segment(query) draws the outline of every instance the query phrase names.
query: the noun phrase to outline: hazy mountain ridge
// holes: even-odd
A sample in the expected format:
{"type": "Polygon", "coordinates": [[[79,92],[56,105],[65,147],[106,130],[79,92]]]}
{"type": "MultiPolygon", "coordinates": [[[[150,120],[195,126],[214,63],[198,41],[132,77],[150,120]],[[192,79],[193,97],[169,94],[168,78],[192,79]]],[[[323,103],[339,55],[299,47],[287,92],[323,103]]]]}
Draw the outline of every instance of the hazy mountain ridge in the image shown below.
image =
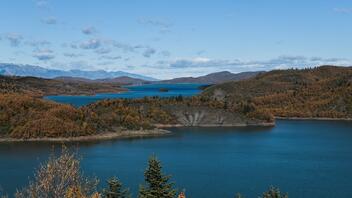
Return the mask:
{"type": "Polygon", "coordinates": [[[144,79],[135,78],[127,76],[123,76],[119,77],[106,79],[101,79],[95,80],[95,82],[110,83],[116,83],[124,85],[133,85],[146,84],[150,82],[151,81],[142,80],[144,79]]]}
{"type": "Polygon", "coordinates": [[[252,72],[232,73],[228,71],[217,72],[208,74],[203,76],[195,77],[183,77],[166,80],[158,80],[154,78],[150,77],[126,72],[120,71],[109,72],[104,70],[89,71],[77,70],[67,70],[49,69],[38,66],[28,65],[21,65],[6,63],[0,63],[0,75],[13,76],[29,76],[41,78],[46,78],[53,79],[70,82],[85,82],[98,83],[102,82],[107,83],[132,84],[134,85],[138,84],[161,83],[171,84],[184,83],[216,84],[222,83],[230,81],[237,81],[246,79],[251,78],[263,72],[264,71],[252,72]]]}
{"type": "Polygon", "coordinates": [[[217,72],[208,74],[203,76],[195,77],[184,77],[167,80],[158,81],[158,83],[168,83],[172,84],[177,83],[192,83],[211,84],[217,84],[226,82],[231,81],[237,81],[246,79],[251,78],[261,73],[263,73],[263,71],[254,72],[250,72],[232,73],[228,71],[223,71],[221,72],[217,72]]]}
{"type": "Polygon", "coordinates": [[[131,73],[120,71],[114,71],[110,72],[103,70],[90,71],[78,70],[69,70],[47,69],[42,67],[30,65],[21,65],[6,63],[0,63],[0,74],[4,75],[15,76],[29,76],[45,78],[68,77],[72,77],[92,79],[101,79],[114,78],[124,76],[129,76],[127,77],[142,79],[148,81],[153,81],[157,79],[146,76],[131,73]]]}

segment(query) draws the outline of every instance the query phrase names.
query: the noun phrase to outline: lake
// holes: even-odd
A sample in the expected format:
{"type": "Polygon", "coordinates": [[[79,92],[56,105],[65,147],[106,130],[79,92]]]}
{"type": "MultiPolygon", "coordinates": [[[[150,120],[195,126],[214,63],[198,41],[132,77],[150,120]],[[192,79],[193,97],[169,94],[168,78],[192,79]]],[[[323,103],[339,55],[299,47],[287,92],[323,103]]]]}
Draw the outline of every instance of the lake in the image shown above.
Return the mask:
{"type": "MultiPolygon", "coordinates": [[[[202,198],[219,197],[234,197],[235,193],[240,192],[247,197],[257,197],[271,185],[279,186],[282,192],[289,192],[290,197],[308,198],[315,197],[323,198],[334,197],[352,197],[352,122],[342,121],[308,121],[278,120],[275,127],[182,128],[172,128],[172,135],[163,137],[104,141],[87,143],[73,143],[68,146],[72,148],[79,148],[79,153],[82,157],[82,166],[86,175],[98,175],[103,185],[107,178],[115,175],[119,177],[124,184],[129,187],[135,196],[138,190],[138,185],[143,182],[143,174],[149,155],[156,154],[162,162],[165,172],[172,175],[172,180],[180,190],[185,189],[187,197],[202,198]]],[[[0,148],[0,184],[5,191],[11,194],[18,188],[26,184],[34,172],[34,168],[47,159],[52,149],[53,143],[1,143],[0,148]]],[[[127,97],[145,96],[154,93],[162,94],[181,93],[189,96],[200,92],[194,88],[181,89],[179,84],[173,91],[158,93],[158,88],[148,87],[153,90],[136,88],[130,92],[122,93],[127,97]]],[[[103,98],[120,97],[121,95],[102,94],[101,98],[97,96],[65,96],[53,96],[53,100],[74,104],[78,106],[103,98]]],[[[60,144],[54,144],[56,148],[60,148],[60,144]]]]}
{"type": "Polygon", "coordinates": [[[147,84],[149,85],[133,86],[125,86],[130,90],[126,92],[116,93],[106,93],[98,94],[91,96],[46,96],[45,99],[52,100],[61,103],[70,104],[74,106],[78,107],[101,100],[107,99],[122,98],[139,98],[155,96],[162,97],[168,97],[177,96],[181,95],[187,97],[195,95],[202,91],[198,88],[206,84],[147,84]],[[159,90],[162,88],[164,88],[168,90],[166,93],[159,90]]]}
{"type": "MultiPolygon", "coordinates": [[[[245,127],[241,128],[184,128],[172,129],[173,135],[165,137],[144,139],[133,139],[88,143],[75,143],[70,146],[79,147],[79,152],[83,159],[82,165],[86,175],[97,175],[103,183],[108,177],[116,175],[136,194],[139,183],[142,183],[147,160],[150,155],[156,154],[163,164],[165,172],[172,175],[178,189],[185,189],[188,197],[233,197],[236,192],[241,192],[248,197],[256,197],[270,185],[279,186],[282,191],[289,192],[290,197],[306,198],[311,197],[352,197],[352,123],[340,121],[293,121],[279,120],[276,127],[268,128],[245,127]]],[[[51,144],[45,143],[7,143],[0,146],[0,183],[6,192],[13,193],[15,188],[25,184],[41,161],[46,160],[51,150],[51,144]]]]}

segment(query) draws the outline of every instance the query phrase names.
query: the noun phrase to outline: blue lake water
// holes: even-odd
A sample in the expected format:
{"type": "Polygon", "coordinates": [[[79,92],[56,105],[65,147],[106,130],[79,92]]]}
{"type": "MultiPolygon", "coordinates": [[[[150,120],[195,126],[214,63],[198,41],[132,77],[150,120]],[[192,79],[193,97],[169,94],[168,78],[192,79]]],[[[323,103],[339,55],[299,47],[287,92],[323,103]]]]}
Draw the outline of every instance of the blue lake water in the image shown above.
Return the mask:
{"type": "MultiPolygon", "coordinates": [[[[163,164],[165,172],[172,175],[172,179],[179,189],[186,189],[186,196],[195,198],[234,197],[235,193],[240,192],[247,197],[257,197],[271,185],[279,186],[283,192],[289,192],[290,197],[308,198],[352,197],[352,122],[338,121],[306,121],[278,120],[275,127],[206,128],[173,128],[170,136],[154,138],[116,140],[86,143],[73,143],[68,146],[74,148],[79,147],[79,154],[83,157],[82,166],[86,175],[97,175],[103,184],[106,179],[114,175],[118,176],[126,186],[130,187],[135,197],[138,190],[138,185],[143,182],[143,175],[149,155],[156,154],[163,164]]],[[[52,143],[0,143],[0,187],[11,195],[18,188],[26,184],[34,172],[34,168],[47,159],[53,145],[52,143]]],[[[193,95],[200,91],[195,89],[181,89],[177,85],[177,90],[164,93],[158,92],[156,88],[150,91],[142,89],[124,93],[131,98],[139,94],[140,97],[154,93],[162,94],[179,93],[193,95]]],[[[101,98],[83,97],[84,103],[79,98],[68,96],[63,97],[57,96],[53,100],[72,103],[78,106],[101,98]]],[[[55,143],[55,147],[61,146],[55,143]]]]}
{"type": "Polygon", "coordinates": [[[92,96],[47,96],[44,98],[51,100],[62,103],[70,104],[77,107],[89,104],[95,102],[99,100],[119,98],[140,98],[153,96],[166,97],[177,96],[181,95],[186,97],[195,95],[201,92],[199,87],[205,84],[148,84],[150,85],[134,86],[126,86],[130,91],[119,93],[107,93],[99,94],[92,96]],[[161,92],[160,89],[165,88],[169,90],[166,92],[161,92]]]}
{"type": "MultiPolygon", "coordinates": [[[[79,146],[79,152],[83,159],[82,164],[84,171],[87,175],[97,175],[103,183],[110,176],[117,175],[132,191],[136,195],[138,184],[143,182],[143,175],[148,157],[153,154],[157,155],[163,164],[165,172],[173,175],[173,179],[179,189],[186,189],[187,196],[196,198],[219,197],[233,197],[236,192],[241,192],[248,197],[256,197],[270,185],[279,186],[282,191],[289,192],[290,197],[306,198],[311,197],[327,198],[332,197],[352,197],[352,122],[322,121],[289,121],[279,120],[274,128],[185,128],[173,129],[173,135],[166,137],[146,139],[134,139],[87,143],[76,143],[71,146],[79,146]]],[[[7,192],[12,193],[16,187],[24,185],[28,177],[33,175],[33,168],[48,157],[52,144],[44,143],[22,143],[10,144],[0,144],[0,183],[7,192]]]]}

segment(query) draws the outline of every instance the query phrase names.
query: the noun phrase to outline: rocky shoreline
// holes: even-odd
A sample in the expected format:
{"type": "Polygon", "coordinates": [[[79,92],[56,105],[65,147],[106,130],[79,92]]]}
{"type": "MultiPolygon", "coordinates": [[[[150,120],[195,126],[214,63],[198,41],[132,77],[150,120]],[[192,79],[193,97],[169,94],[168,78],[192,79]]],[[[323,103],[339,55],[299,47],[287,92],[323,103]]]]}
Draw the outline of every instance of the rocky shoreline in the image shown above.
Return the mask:
{"type": "Polygon", "coordinates": [[[259,127],[264,126],[275,126],[275,122],[267,122],[263,123],[247,123],[229,124],[200,124],[192,126],[183,125],[181,124],[160,124],[154,125],[158,128],[170,128],[187,127],[240,127],[257,126],[259,127]]]}

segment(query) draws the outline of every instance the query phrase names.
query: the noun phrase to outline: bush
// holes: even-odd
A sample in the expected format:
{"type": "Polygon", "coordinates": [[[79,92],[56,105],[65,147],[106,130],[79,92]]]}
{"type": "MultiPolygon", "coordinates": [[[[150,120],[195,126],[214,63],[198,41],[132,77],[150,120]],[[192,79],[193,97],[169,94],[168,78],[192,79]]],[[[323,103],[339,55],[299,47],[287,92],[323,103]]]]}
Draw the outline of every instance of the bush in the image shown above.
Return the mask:
{"type": "Polygon", "coordinates": [[[45,198],[82,197],[89,197],[95,194],[98,181],[96,178],[88,178],[84,176],[80,169],[80,161],[77,157],[75,153],[70,153],[67,148],[63,146],[60,157],[55,157],[53,153],[47,163],[41,165],[34,176],[34,180],[29,182],[28,186],[19,191],[16,192],[15,197],[18,198],[45,198]]]}

